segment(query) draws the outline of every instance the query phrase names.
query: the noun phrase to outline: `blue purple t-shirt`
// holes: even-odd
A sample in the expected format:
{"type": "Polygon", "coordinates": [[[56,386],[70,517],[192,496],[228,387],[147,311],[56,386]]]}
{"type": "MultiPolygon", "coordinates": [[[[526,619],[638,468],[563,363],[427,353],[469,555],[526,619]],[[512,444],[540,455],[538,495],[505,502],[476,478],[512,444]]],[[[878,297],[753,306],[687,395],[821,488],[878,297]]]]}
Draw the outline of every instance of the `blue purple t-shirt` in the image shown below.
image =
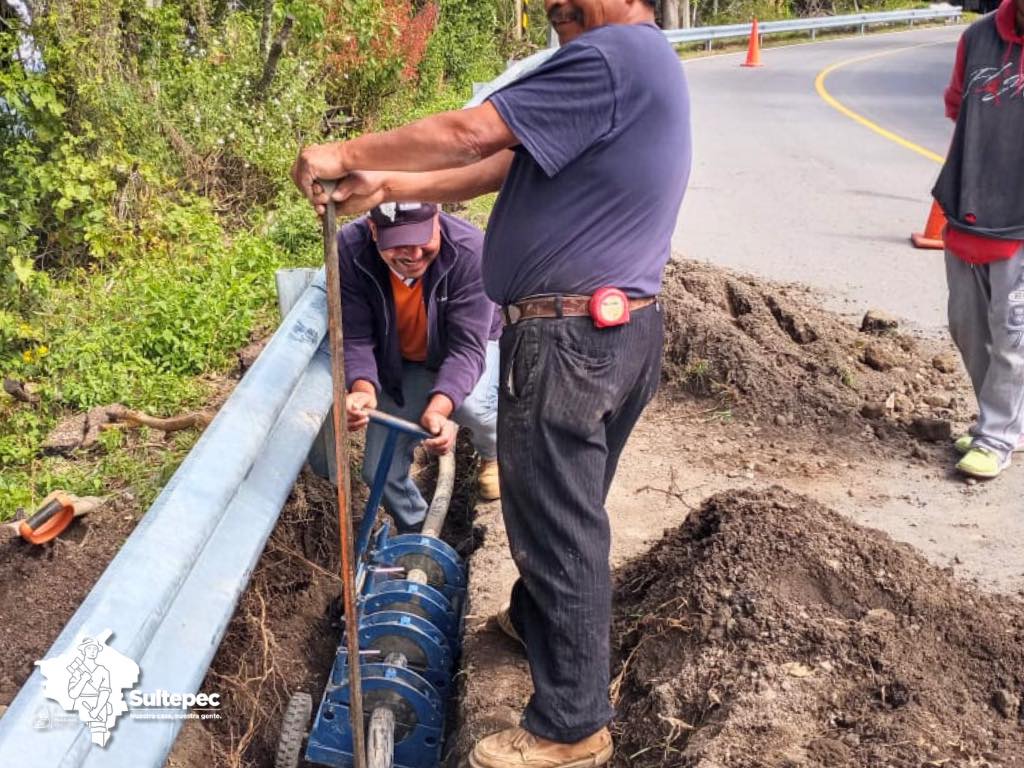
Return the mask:
{"type": "Polygon", "coordinates": [[[653,24],[604,26],[587,32],[557,51],[547,62],[489,98],[520,143],[490,219],[484,244],[483,273],[486,292],[493,301],[503,305],[541,294],[589,294],[601,286],[616,286],[635,297],[658,294],[691,164],[691,137],[688,90],[682,67],[672,47],[653,24]]]}

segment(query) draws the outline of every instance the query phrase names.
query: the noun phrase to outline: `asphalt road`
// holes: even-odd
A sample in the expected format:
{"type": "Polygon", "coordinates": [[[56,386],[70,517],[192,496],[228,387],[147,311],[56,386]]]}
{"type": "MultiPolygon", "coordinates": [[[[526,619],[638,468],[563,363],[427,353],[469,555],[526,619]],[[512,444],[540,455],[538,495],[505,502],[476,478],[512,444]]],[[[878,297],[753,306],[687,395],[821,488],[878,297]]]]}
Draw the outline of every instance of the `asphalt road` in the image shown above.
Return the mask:
{"type": "MultiPolygon", "coordinates": [[[[908,242],[910,232],[922,229],[931,203],[930,192],[952,133],[952,123],[944,117],[942,94],[950,75],[961,27],[943,27],[867,36],[763,51],[764,69],[740,68],[741,56],[731,55],[686,62],[693,104],[695,155],[693,175],[675,235],[675,247],[685,255],[778,280],[806,283],[822,291],[831,307],[856,318],[873,306],[890,311],[926,333],[946,334],[946,291],[942,251],[915,251],[908,242]],[[827,95],[848,112],[844,114],[826,101],[827,95]],[[824,97],[815,87],[824,72],[824,97]]],[[[1020,543],[1024,534],[1024,518],[1006,512],[1020,507],[1024,473],[1018,465],[994,482],[964,487],[952,473],[953,454],[947,467],[922,467],[909,463],[874,469],[854,484],[856,495],[845,509],[843,493],[832,499],[819,483],[806,490],[858,518],[918,547],[938,563],[965,562],[966,573],[999,590],[1024,589],[1020,543]],[[874,507],[864,499],[886,498],[874,507]]]]}
{"type": "Polygon", "coordinates": [[[922,330],[937,334],[944,330],[946,294],[942,252],[913,250],[908,235],[922,229],[930,206],[930,191],[952,132],[952,123],[944,116],[942,94],[950,75],[961,25],[864,36],[763,51],[764,68],[740,68],[741,54],[686,61],[693,110],[694,169],[673,242],[683,255],[775,279],[805,283],[825,293],[829,306],[854,318],[872,306],[892,312],[922,330]],[[826,69],[823,89],[841,105],[893,135],[885,136],[832,107],[816,89],[816,78],[826,69]]]}

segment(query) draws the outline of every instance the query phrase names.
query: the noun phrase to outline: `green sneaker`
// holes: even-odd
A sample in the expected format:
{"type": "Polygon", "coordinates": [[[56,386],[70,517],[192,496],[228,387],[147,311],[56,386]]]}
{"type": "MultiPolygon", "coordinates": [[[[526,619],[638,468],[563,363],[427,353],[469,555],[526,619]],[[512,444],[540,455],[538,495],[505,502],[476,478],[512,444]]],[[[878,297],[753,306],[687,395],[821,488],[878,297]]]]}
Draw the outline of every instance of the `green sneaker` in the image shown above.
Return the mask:
{"type": "MultiPolygon", "coordinates": [[[[973,443],[973,436],[969,433],[961,436],[956,439],[953,444],[955,451],[961,455],[965,455],[971,448],[973,443]]],[[[1024,453],[1024,436],[1018,442],[1014,450],[1015,453],[1024,453]]]]}
{"type": "Polygon", "coordinates": [[[1009,466],[1012,458],[1008,455],[1002,462],[996,453],[985,448],[979,447],[970,449],[956,465],[956,469],[962,473],[975,478],[984,479],[989,479],[997,477],[1001,471],[1009,466]]]}

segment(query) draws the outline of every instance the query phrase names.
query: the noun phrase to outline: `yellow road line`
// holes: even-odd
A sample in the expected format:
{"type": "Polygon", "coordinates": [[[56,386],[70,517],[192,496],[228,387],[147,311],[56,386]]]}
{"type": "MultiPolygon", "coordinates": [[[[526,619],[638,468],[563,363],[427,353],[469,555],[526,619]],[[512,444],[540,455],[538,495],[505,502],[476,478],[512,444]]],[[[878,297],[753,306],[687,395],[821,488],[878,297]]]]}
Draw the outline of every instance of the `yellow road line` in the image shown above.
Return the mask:
{"type": "Polygon", "coordinates": [[[830,106],[852,120],[887,139],[941,165],[945,161],[943,157],[881,126],[846,106],[830,94],[825,85],[826,78],[834,71],[848,65],[923,47],[940,44],[940,42],[930,42],[906,47],[878,52],[841,61],[824,68],[817,76],[815,80],[815,89],[820,97],[830,106]]]}

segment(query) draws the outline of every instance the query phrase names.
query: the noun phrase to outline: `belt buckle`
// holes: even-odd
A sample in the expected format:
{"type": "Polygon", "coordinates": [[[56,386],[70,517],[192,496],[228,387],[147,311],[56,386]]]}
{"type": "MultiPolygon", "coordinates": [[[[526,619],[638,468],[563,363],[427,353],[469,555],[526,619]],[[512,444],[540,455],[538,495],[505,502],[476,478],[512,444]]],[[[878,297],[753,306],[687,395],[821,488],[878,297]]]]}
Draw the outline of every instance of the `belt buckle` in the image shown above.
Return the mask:
{"type": "Polygon", "coordinates": [[[514,303],[505,307],[505,314],[508,324],[515,324],[522,318],[522,311],[520,307],[514,303]]]}

